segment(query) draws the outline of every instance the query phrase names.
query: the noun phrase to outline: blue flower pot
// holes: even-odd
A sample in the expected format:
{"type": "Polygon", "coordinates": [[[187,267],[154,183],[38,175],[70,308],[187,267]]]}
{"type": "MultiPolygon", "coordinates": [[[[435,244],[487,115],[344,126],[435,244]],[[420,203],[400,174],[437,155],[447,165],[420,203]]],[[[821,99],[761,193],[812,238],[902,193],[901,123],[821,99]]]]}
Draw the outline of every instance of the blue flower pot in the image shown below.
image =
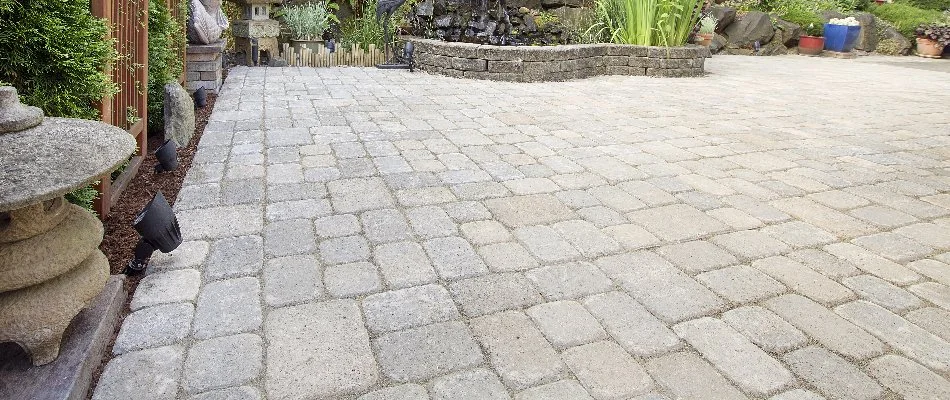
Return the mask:
{"type": "Polygon", "coordinates": [[[852,51],[860,34],[861,26],[855,26],[833,25],[826,23],[824,26],[825,46],[825,50],[840,52],[848,52],[852,51]]]}

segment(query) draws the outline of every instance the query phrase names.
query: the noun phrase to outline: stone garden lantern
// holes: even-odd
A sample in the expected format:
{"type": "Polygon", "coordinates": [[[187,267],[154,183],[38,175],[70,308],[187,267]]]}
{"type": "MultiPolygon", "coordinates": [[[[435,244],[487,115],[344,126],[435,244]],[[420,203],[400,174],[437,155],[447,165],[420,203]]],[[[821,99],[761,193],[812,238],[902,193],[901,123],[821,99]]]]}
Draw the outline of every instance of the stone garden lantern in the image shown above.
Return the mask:
{"type": "Polygon", "coordinates": [[[26,350],[34,365],[48,364],[57,358],[63,334],[72,319],[102,291],[109,276],[109,262],[98,248],[103,236],[103,226],[94,214],[65,201],[64,194],[93,182],[121,165],[135,150],[136,144],[131,135],[119,128],[93,121],[61,118],[45,118],[41,109],[20,104],[16,90],[11,87],[0,87],[0,342],[16,342],[26,350]]]}
{"type": "Polygon", "coordinates": [[[278,37],[280,33],[280,25],[278,21],[270,18],[270,12],[273,4],[280,4],[284,0],[235,0],[244,9],[244,19],[233,22],[232,33],[235,39],[235,47],[238,52],[244,51],[247,66],[257,65],[261,62],[260,53],[266,53],[268,58],[272,59],[278,55],[278,37]],[[256,43],[259,55],[255,60],[254,53],[256,43]]]}

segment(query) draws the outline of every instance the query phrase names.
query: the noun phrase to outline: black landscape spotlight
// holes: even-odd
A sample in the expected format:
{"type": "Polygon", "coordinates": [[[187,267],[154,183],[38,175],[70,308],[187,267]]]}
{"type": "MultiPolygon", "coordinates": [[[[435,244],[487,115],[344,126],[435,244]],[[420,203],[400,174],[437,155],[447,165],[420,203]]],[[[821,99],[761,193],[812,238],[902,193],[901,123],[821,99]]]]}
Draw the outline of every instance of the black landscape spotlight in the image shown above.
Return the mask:
{"type": "Polygon", "coordinates": [[[172,139],[168,139],[157,149],[156,149],[154,153],[158,162],[154,167],[155,173],[159,173],[167,171],[172,171],[176,169],[179,162],[177,152],[177,143],[172,139]]]}
{"type": "Polygon", "coordinates": [[[133,222],[133,226],[141,237],[134,250],[134,258],[128,264],[125,273],[128,275],[137,274],[144,271],[152,254],[156,249],[166,253],[173,251],[182,243],[181,231],[176,217],[171,207],[160,191],[155,196],[137,216],[133,222]]]}
{"type": "Polygon", "coordinates": [[[204,108],[207,103],[207,95],[206,91],[204,87],[199,87],[194,93],[194,103],[196,108],[204,108]]]}

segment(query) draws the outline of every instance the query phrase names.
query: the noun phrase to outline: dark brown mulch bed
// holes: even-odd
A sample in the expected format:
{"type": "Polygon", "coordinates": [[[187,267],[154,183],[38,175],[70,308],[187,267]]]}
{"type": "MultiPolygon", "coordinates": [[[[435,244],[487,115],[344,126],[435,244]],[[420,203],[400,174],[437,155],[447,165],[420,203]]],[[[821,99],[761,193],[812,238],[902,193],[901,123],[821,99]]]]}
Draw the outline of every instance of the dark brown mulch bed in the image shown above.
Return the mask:
{"type": "MultiPolygon", "coordinates": [[[[174,171],[155,174],[153,166],[158,163],[152,152],[165,141],[162,136],[150,136],[148,140],[148,151],[137,174],[125,189],[109,215],[103,222],[105,230],[104,238],[100,248],[108,258],[112,274],[122,274],[128,261],[132,259],[134,248],[140,238],[132,226],[132,222],[138,212],[142,210],[159,190],[171,205],[175,203],[184,178],[191,165],[199,141],[215,104],[216,95],[208,93],[207,104],[204,108],[196,110],[196,131],[189,145],[178,148],[179,167],[174,171]]],[[[129,302],[142,275],[128,276],[125,287],[129,295],[101,364],[94,373],[92,383],[86,398],[90,398],[105,365],[111,359],[112,346],[124,319],[130,313],[129,302]]]]}

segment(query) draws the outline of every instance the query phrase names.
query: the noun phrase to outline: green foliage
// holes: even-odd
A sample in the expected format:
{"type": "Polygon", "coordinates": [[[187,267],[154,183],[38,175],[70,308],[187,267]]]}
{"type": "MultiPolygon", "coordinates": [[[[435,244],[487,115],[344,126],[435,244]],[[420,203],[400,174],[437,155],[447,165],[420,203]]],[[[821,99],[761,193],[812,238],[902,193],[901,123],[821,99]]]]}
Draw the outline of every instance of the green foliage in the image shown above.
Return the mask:
{"type": "Polygon", "coordinates": [[[894,56],[900,55],[901,48],[899,43],[893,39],[882,39],[878,44],[876,48],[876,52],[880,54],[894,56]]]}
{"type": "Polygon", "coordinates": [[[820,15],[813,11],[801,8],[793,8],[785,11],[780,17],[783,20],[800,25],[807,35],[812,36],[822,36],[823,32],[824,21],[820,15]]]}
{"type": "Polygon", "coordinates": [[[78,0],[38,0],[32,1],[0,0],[0,79],[16,87],[24,103],[39,107],[49,116],[98,119],[99,113],[93,104],[115,92],[115,87],[110,78],[104,72],[105,67],[116,57],[112,42],[104,40],[108,30],[104,21],[96,18],[91,14],[88,1],[78,0]]]}
{"type": "MultiPolygon", "coordinates": [[[[182,73],[183,63],[181,58],[186,41],[184,26],[184,21],[176,21],[165,4],[164,0],[149,0],[148,23],[149,38],[148,43],[148,124],[150,132],[158,132],[164,127],[163,117],[164,85],[170,82],[177,81],[182,73]]],[[[187,19],[187,7],[188,1],[180,1],[184,8],[180,14],[187,19]]]]}
{"type": "Polygon", "coordinates": [[[945,21],[947,19],[945,15],[939,11],[922,9],[905,4],[897,3],[885,4],[872,8],[872,13],[878,17],[890,23],[904,36],[910,39],[915,37],[914,32],[917,27],[923,24],[927,24],[945,21]]]}
{"type": "Polygon", "coordinates": [[[547,11],[542,11],[532,17],[538,29],[544,29],[546,26],[560,22],[560,18],[555,14],[551,12],[547,11]]]}
{"type": "MultiPolygon", "coordinates": [[[[382,19],[377,20],[375,15],[377,2],[376,0],[369,0],[363,2],[361,11],[352,18],[343,21],[340,26],[341,32],[341,42],[347,44],[356,44],[365,50],[372,44],[381,49],[384,44],[384,28],[382,19]]],[[[395,43],[398,17],[394,14],[390,21],[389,27],[391,31],[391,37],[395,43]]]]}
{"type": "Polygon", "coordinates": [[[299,4],[283,7],[278,14],[284,21],[291,32],[294,39],[305,40],[320,40],[325,32],[329,27],[331,22],[339,23],[339,20],[333,11],[339,10],[339,5],[335,3],[329,3],[325,1],[313,2],[299,4]]]}
{"type": "Polygon", "coordinates": [[[93,212],[93,201],[99,197],[99,193],[93,185],[90,185],[76,190],[65,195],[65,199],[69,202],[80,206],[92,212],[93,212]]]}
{"type": "Polygon", "coordinates": [[[950,0],[902,0],[897,3],[902,3],[914,6],[921,9],[943,11],[950,10],[950,0]]]}
{"type": "Polygon", "coordinates": [[[595,6],[598,21],[590,29],[605,40],[614,43],[645,45],[678,46],[683,45],[697,22],[699,6],[702,0],[597,0],[595,6]]]}

